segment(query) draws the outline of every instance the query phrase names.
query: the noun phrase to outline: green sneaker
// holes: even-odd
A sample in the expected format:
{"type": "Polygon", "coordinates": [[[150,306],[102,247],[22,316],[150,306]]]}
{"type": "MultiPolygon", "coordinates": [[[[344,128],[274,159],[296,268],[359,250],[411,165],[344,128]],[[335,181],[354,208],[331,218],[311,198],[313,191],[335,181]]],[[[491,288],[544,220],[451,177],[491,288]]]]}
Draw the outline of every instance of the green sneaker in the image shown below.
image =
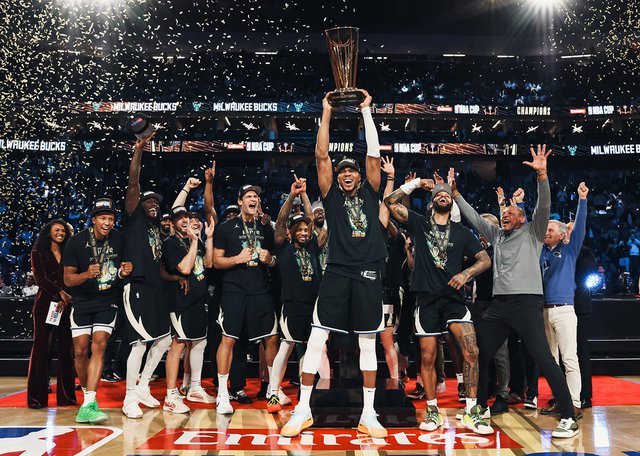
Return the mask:
{"type": "Polygon", "coordinates": [[[494,432],[493,428],[485,422],[482,416],[484,411],[480,405],[475,405],[467,414],[466,410],[462,418],[462,424],[467,428],[471,430],[475,433],[482,435],[486,435],[491,434],[494,432]]]}
{"type": "Polygon", "coordinates": [[[443,425],[443,419],[437,406],[431,405],[426,408],[426,415],[424,421],[420,424],[419,429],[426,431],[434,431],[443,425]]]}
{"type": "Polygon", "coordinates": [[[108,420],[108,415],[98,409],[97,401],[94,400],[93,402],[85,406],[81,406],[77,415],[76,416],[76,422],[81,423],[89,423],[94,424],[101,423],[108,420]]]}

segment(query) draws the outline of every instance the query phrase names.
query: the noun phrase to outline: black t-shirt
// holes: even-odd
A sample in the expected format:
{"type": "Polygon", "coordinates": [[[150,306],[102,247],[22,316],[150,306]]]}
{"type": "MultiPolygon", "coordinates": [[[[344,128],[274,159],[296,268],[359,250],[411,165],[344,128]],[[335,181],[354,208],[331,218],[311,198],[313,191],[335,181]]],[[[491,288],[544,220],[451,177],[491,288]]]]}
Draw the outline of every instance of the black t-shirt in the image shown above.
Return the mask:
{"type": "Polygon", "coordinates": [[[389,288],[397,288],[403,285],[403,280],[402,265],[406,257],[404,246],[404,240],[400,234],[396,239],[388,239],[387,244],[388,256],[386,266],[386,271],[384,276],[385,282],[385,286],[389,288]]]}
{"type": "Polygon", "coordinates": [[[320,253],[316,237],[312,237],[302,248],[299,252],[289,241],[285,241],[280,247],[277,252],[278,263],[281,279],[281,301],[292,301],[308,303],[314,303],[317,297],[322,273],[319,257],[320,253]]]}
{"type": "MultiPolygon", "coordinates": [[[[472,257],[484,249],[470,230],[458,223],[450,222],[450,232],[449,241],[446,249],[447,259],[444,269],[438,268],[435,264],[427,243],[431,229],[431,222],[428,218],[413,211],[409,211],[407,226],[415,246],[415,267],[413,272],[411,288],[412,291],[429,293],[435,299],[444,296],[449,295],[464,302],[464,287],[458,292],[448,284],[451,278],[463,270],[463,262],[465,257],[472,257]]],[[[438,225],[439,229],[443,230],[444,226],[438,225]]]]}
{"type": "MultiPolygon", "coordinates": [[[[208,289],[205,274],[204,260],[205,248],[201,241],[198,241],[198,251],[194,265],[191,272],[188,277],[189,284],[189,292],[186,296],[181,289],[178,282],[167,282],[167,299],[170,311],[182,311],[195,304],[206,300],[208,289]]],[[[187,277],[179,272],[177,268],[178,265],[188,253],[191,240],[187,239],[178,238],[176,234],[167,238],[163,244],[163,256],[167,271],[171,274],[175,274],[183,277],[187,277]]]]}
{"type": "Polygon", "coordinates": [[[124,240],[123,261],[128,261],[133,264],[133,268],[130,278],[132,281],[143,282],[156,287],[162,289],[164,285],[160,274],[162,251],[162,247],[161,232],[158,224],[149,221],[140,204],[130,216],[125,213],[123,222],[124,228],[124,240]]]}
{"type": "Polygon", "coordinates": [[[323,203],[330,235],[327,261],[328,265],[355,267],[376,263],[385,258],[387,254],[385,242],[382,231],[379,227],[379,202],[378,195],[366,179],[361,185],[355,197],[353,198],[346,197],[337,185],[333,183],[327,194],[323,199],[323,203]]]}
{"type": "Polygon", "coordinates": [[[273,253],[274,243],[274,231],[270,225],[263,225],[259,221],[243,224],[243,220],[238,216],[223,223],[216,228],[214,241],[215,247],[225,251],[224,257],[230,257],[238,255],[244,249],[253,244],[255,249],[253,260],[249,263],[235,266],[229,269],[224,270],[223,283],[223,292],[233,291],[247,295],[256,295],[270,292],[269,270],[267,265],[259,261],[257,249],[265,249],[273,253]]]}
{"type": "Polygon", "coordinates": [[[106,239],[95,241],[96,253],[93,249],[91,239],[92,228],[82,231],[70,238],[65,248],[62,260],[62,266],[76,267],[76,273],[83,273],[89,269],[89,265],[98,263],[102,259],[102,273],[100,277],[89,279],[77,286],[70,288],[74,307],[93,310],[121,302],[121,281],[117,276],[121,261],[123,237],[119,231],[112,229],[106,239]],[[107,242],[105,254],[103,252],[107,242]]]}

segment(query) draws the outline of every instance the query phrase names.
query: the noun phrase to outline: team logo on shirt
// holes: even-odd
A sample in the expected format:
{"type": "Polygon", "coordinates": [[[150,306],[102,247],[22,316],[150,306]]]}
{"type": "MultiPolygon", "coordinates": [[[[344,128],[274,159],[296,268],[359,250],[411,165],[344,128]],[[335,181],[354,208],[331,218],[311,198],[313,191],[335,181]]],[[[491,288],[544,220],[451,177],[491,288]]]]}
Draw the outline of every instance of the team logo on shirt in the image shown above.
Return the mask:
{"type": "Polygon", "coordinates": [[[203,259],[200,255],[197,255],[195,261],[193,271],[192,271],[195,277],[198,281],[200,281],[204,280],[204,274],[205,270],[204,266],[203,259]]]}

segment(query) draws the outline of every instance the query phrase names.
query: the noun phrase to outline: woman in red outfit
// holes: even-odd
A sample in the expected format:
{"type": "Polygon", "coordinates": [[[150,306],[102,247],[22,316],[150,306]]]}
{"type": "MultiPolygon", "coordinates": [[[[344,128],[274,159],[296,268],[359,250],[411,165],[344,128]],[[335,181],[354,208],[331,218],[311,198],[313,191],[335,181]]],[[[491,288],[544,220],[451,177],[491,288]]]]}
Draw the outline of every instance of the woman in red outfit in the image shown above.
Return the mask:
{"type": "Polygon", "coordinates": [[[56,392],[58,405],[76,405],[75,388],[75,377],[72,353],[73,346],[70,328],[71,297],[63,288],[63,268],[60,263],[64,247],[70,235],[65,221],[58,219],[46,224],[41,230],[31,252],[32,271],[39,289],[32,309],[34,330],[33,337],[33,345],[29,364],[27,398],[29,408],[42,408],[48,406],[48,384],[49,380],[50,352],[56,340],[58,357],[57,370],[58,374],[56,392]],[[57,302],[59,310],[63,311],[59,327],[44,323],[51,301],[57,302]]]}

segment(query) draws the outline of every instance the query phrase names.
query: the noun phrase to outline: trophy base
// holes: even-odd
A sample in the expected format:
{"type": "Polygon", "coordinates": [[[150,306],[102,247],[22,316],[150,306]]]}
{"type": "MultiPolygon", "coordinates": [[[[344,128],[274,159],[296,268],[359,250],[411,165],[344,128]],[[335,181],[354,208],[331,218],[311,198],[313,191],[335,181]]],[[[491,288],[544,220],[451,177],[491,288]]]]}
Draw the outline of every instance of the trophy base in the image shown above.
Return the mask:
{"type": "Polygon", "coordinates": [[[348,89],[338,89],[332,92],[328,100],[332,107],[355,106],[359,106],[364,100],[364,95],[361,91],[354,89],[346,88],[348,89]]]}

